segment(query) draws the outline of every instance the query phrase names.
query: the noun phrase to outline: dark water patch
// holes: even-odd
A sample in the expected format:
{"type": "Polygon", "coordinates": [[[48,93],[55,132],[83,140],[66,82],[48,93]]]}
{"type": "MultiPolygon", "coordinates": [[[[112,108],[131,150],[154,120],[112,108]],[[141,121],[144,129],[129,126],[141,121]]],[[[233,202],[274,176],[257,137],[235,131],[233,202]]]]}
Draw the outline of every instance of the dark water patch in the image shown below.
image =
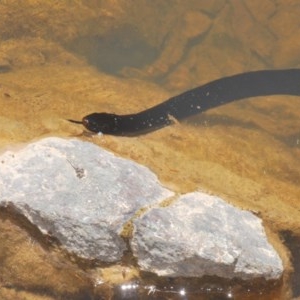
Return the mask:
{"type": "Polygon", "coordinates": [[[8,65],[0,65],[0,73],[6,73],[10,71],[11,71],[11,67],[8,65]]]}
{"type": "MultiPolygon", "coordinates": [[[[101,298],[101,296],[95,299],[93,295],[92,295],[90,291],[82,291],[75,293],[60,293],[44,287],[34,287],[26,288],[18,286],[8,286],[2,285],[2,289],[4,288],[13,291],[14,295],[22,294],[24,295],[24,293],[28,295],[26,298],[23,298],[24,296],[21,296],[21,298],[15,298],[17,299],[37,299],[35,298],[36,296],[39,300],[41,296],[46,298],[50,297],[56,300],[104,300],[108,298],[101,298]]],[[[2,296],[1,289],[0,290],[0,297],[2,296]]]]}
{"type": "Polygon", "coordinates": [[[88,36],[80,37],[72,41],[70,44],[66,45],[67,48],[76,53],[85,57],[89,63],[99,69],[100,71],[116,75],[119,75],[121,70],[126,67],[133,68],[140,68],[152,62],[157,56],[158,52],[155,48],[148,44],[146,40],[137,28],[130,25],[123,25],[122,27],[114,28],[112,29],[104,35],[88,36]]]}
{"type": "Polygon", "coordinates": [[[278,136],[277,138],[281,141],[288,146],[292,148],[300,148],[300,131],[298,132],[290,135],[284,136],[278,136]]]}
{"type": "Polygon", "coordinates": [[[285,245],[290,251],[291,255],[291,259],[294,270],[294,271],[291,277],[291,281],[293,296],[296,297],[300,296],[300,243],[300,236],[295,235],[292,231],[286,230],[288,231],[282,231],[281,233],[281,237],[283,240],[285,245]]]}

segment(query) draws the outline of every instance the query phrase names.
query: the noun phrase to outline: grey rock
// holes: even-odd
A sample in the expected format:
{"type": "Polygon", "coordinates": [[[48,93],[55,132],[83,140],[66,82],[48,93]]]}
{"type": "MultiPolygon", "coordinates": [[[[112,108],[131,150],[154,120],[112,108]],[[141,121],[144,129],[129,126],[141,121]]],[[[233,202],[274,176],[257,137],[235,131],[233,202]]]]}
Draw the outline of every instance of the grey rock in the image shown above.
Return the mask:
{"type": "Polygon", "coordinates": [[[75,139],[47,138],[31,144],[17,151],[7,151],[0,156],[0,207],[9,207],[23,215],[43,232],[55,236],[66,250],[84,258],[112,262],[120,259],[126,246],[120,235],[123,226],[139,209],[148,207],[148,212],[134,221],[134,235],[130,242],[132,250],[142,270],[153,272],[161,276],[178,277],[200,277],[206,275],[215,275],[226,278],[234,278],[251,279],[261,277],[268,279],[279,279],[283,271],[281,259],[268,242],[260,219],[251,213],[235,208],[217,197],[198,192],[188,194],[175,199],[174,203],[167,207],[159,207],[157,203],[175,194],[160,185],[155,175],[146,168],[134,162],[119,157],[91,143],[79,141],[75,139]]]}
{"type": "Polygon", "coordinates": [[[16,152],[8,151],[0,156],[0,206],[9,207],[24,215],[44,233],[49,233],[58,239],[65,249],[81,257],[91,259],[97,259],[108,262],[119,260],[125,248],[125,244],[119,234],[125,222],[129,220],[138,209],[157,202],[174,194],[160,185],[155,175],[146,168],[132,161],[120,158],[91,143],[79,141],[75,139],[69,140],[58,138],[47,138],[30,144],[16,152]]]}
{"type": "Polygon", "coordinates": [[[189,277],[201,277],[205,275],[214,275],[226,278],[234,278],[251,279],[255,278],[278,279],[282,274],[283,270],[282,261],[268,241],[260,219],[251,213],[236,208],[217,197],[198,192],[194,192],[180,197],[174,204],[164,208],[154,208],[145,214],[134,222],[135,229],[131,244],[134,255],[138,258],[138,262],[141,269],[163,276],[176,277],[180,276],[189,277]]]}

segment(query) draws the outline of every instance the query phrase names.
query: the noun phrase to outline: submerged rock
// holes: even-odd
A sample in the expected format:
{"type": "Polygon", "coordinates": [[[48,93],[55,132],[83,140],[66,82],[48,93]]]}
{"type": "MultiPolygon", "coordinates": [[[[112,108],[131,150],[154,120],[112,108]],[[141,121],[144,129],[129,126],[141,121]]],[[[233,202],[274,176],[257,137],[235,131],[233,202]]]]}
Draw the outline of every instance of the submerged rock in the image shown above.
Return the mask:
{"type": "Polygon", "coordinates": [[[56,237],[66,250],[83,258],[100,260],[106,262],[113,262],[121,259],[126,244],[120,235],[124,225],[139,209],[148,207],[148,212],[133,221],[134,227],[133,237],[130,241],[132,250],[142,270],[153,272],[161,276],[176,277],[201,277],[205,275],[216,275],[220,277],[250,279],[260,277],[268,279],[278,279],[283,271],[282,263],[278,255],[268,242],[260,219],[249,212],[240,210],[226,203],[220,198],[197,192],[184,195],[174,200],[173,204],[167,207],[158,207],[159,202],[175,194],[161,186],[156,176],[145,167],[132,161],[117,157],[113,154],[93,144],[74,139],[46,138],[14,152],[8,151],[0,156],[0,206],[9,208],[24,216],[42,232],[56,237]]]}
{"type": "Polygon", "coordinates": [[[162,187],[159,183],[156,176],[145,167],[132,161],[117,157],[113,154],[93,144],[73,139],[69,140],[58,138],[47,138],[31,144],[16,152],[5,152],[0,158],[0,206],[5,207],[9,206],[24,216],[35,225],[44,233],[50,234],[59,240],[64,248],[80,257],[110,262],[120,260],[126,245],[119,234],[125,222],[129,220],[138,209],[170,196],[172,192],[162,187]]]}
{"type": "Polygon", "coordinates": [[[154,208],[139,219],[135,220],[135,228],[131,246],[141,268],[146,271],[153,272],[161,276],[176,277],[182,276],[187,277],[201,277],[205,275],[214,275],[225,278],[234,278],[251,279],[256,278],[277,279],[282,275],[283,269],[282,263],[280,258],[268,241],[260,219],[251,213],[236,208],[217,197],[198,192],[182,195],[173,205],[165,208],[154,208]]]}

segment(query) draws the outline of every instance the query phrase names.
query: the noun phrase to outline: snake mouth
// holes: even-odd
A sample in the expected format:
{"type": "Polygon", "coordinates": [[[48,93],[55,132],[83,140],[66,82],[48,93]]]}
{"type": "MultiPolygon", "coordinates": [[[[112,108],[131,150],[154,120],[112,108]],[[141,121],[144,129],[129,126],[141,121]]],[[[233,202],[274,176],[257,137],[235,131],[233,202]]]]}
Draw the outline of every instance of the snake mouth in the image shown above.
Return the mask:
{"type": "Polygon", "coordinates": [[[67,121],[72,122],[70,123],[80,124],[82,125],[89,130],[94,131],[96,130],[91,130],[91,121],[86,117],[85,117],[80,121],[71,119],[67,119],[67,121]]]}

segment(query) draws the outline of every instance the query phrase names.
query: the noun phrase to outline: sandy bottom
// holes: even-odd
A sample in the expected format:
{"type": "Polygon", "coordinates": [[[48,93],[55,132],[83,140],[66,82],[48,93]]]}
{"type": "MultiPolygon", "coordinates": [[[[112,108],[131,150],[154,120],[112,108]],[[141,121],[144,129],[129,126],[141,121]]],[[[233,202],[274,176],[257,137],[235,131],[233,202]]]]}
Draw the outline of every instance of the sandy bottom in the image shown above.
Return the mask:
{"type": "Polygon", "coordinates": [[[69,118],[81,119],[87,113],[104,111],[124,114],[139,111],[166,100],[170,95],[157,86],[144,81],[119,79],[102,74],[87,66],[50,64],[43,66],[18,70],[0,75],[0,103],[1,109],[0,124],[1,132],[0,141],[1,151],[47,136],[77,137],[83,140],[89,141],[110,150],[123,157],[130,158],[147,166],[158,175],[161,181],[168,187],[180,193],[201,190],[223,197],[230,203],[252,211],[263,219],[271,241],[282,257],[287,269],[289,265],[288,254],[275,234],[286,229],[300,235],[300,207],[299,203],[300,187],[300,152],[299,141],[296,137],[300,130],[299,98],[278,96],[250,99],[213,110],[201,116],[195,117],[187,122],[167,127],[158,131],[137,137],[89,136],[84,135],[82,126],[69,123],[64,119],[69,118]]]}

